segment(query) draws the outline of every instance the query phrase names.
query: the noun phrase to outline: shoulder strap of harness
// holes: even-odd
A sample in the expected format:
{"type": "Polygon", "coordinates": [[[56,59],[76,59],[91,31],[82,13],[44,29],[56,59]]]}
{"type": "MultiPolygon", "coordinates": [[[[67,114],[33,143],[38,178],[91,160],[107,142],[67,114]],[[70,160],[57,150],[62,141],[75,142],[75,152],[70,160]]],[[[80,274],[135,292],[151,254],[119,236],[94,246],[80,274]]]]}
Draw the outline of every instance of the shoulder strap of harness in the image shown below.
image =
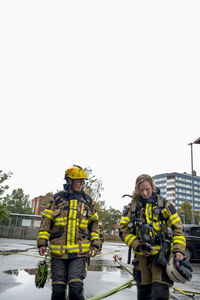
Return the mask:
{"type": "Polygon", "coordinates": [[[53,195],[54,201],[55,201],[55,205],[57,205],[61,202],[64,200],[61,200],[62,198],[66,200],[67,202],[69,199],[68,200],[69,194],[67,191],[63,190],[64,191],[61,191],[53,195]]]}
{"type": "Polygon", "coordinates": [[[158,207],[162,208],[160,209],[165,208],[165,206],[168,201],[160,195],[157,195],[157,201],[158,207]]]}
{"type": "Polygon", "coordinates": [[[136,208],[137,208],[136,202],[133,202],[133,200],[130,204],[131,210],[131,214],[135,213],[136,212],[136,208]]]}
{"type": "Polygon", "coordinates": [[[141,208],[138,204],[138,202],[134,201],[133,203],[133,200],[130,204],[131,210],[131,217],[132,221],[136,218],[138,218],[138,212],[139,212],[141,208]]]}
{"type": "Polygon", "coordinates": [[[61,191],[53,195],[54,200],[56,205],[60,202],[60,200],[63,194],[63,191],[61,191]]]}
{"type": "Polygon", "coordinates": [[[85,200],[88,206],[91,206],[92,204],[92,199],[87,193],[83,191],[83,197],[85,200]]]}

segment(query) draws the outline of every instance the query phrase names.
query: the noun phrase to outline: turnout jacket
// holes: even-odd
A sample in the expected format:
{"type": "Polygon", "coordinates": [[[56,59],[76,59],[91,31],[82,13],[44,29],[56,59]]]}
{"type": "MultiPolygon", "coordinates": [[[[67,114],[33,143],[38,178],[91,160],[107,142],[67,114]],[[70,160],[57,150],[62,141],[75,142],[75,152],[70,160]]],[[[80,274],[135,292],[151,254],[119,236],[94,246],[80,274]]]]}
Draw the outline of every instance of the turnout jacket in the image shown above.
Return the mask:
{"type": "Polygon", "coordinates": [[[83,191],[79,193],[75,192],[71,194],[64,190],[55,194],[48,204],[42,215],[42,220],[37,240],[38,247],[49,245],[51,256],[64,259],[88,256],[91,245],[99,249],[98,220],[98,215],[91,197],[83,191]]]}
{"type": "Polygon", "coordinates": [[[145,200],[138,196],[125,208],[122,216],[120,222],[120,234],[121,238],[127,245],[127,246],[132,248],[134,253],[143,255],[142,253],[137,251],[137,248],[141,241],[140,240],[139,228],[136,219],[141,220],[143,225],[148,224],[153,227],[155,235],[155,242],[151,243],[152,249],[152,255],[155,255],[159,253],[162,246],[162,238],[166,238],[165,237],[168,231],[169,232],[168,228],[170,228],[171,236],[171,250],[173,253],[180,252],[184,254],[186,245],[185,237],[183,233],[183,229],[182,222],[176,211],[174,205],[169,201],[167,201],[159,195],[153,193],[153,197],[149,200],[145,200]],[[133,227],[129,226],[134,223],[133,227]]]}

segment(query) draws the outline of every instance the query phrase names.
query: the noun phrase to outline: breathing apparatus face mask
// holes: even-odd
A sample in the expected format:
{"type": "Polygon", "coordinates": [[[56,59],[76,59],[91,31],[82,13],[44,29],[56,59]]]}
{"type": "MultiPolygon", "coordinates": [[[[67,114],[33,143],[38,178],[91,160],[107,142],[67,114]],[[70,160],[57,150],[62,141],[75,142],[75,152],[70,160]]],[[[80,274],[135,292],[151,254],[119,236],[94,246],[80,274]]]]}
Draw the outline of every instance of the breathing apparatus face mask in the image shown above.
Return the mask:
{"type": "Polygon", "coordinates": [[[142,241],[146,243],[153,244],[154,244],[155,238],[155,234],[154,229],[151,225],[147,224],[143,224],[141,230],[142,231],[141,234],[142,241]]]}

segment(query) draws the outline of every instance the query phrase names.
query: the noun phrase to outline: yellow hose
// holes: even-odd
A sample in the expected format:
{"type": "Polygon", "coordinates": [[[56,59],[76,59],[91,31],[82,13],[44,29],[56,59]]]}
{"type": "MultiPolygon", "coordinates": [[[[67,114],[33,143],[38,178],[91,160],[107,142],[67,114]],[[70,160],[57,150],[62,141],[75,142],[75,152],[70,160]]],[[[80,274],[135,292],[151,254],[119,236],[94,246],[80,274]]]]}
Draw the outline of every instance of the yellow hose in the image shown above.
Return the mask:
{"type": "MultiPolygon", "coordinates": [[[[133,280],[133,278],[131,278],[131,279],[120,286],[106,293],[96,296],[87,299],[90,300],[96,300],[104,298],[110,295],[126,288],[129,286],[130,286],[131,282],[134,282],[132,284],[136,284],[133,280]]],[[[183,290],[176,287],[173,287],[174,291],[176,291],[180,293],[189,297],[193,297],[196,293],[196,295],[200,295],[200,292],[196,291],[188,290],[183,290]]],[[[7,255],[15,254],[16,255],[22,255],[35,257],[39,258],[43,258],[41,256],[29,254],[13,252],[5,251],[1,251],[0,254],[7,255]]],[[[97,254],[96,256],[98,256],[110,254],[119,251],[112,251],[110,252],[97,254]]],[[[119,264],[122,265],[123,265],[125,269],[129,272],[130,272],[127,268],[126,266],[121,263],[119,264]]],[[[47,260],[51,258],[47,257],[47,260]]]]}
{"type": "Polygon", "coordinates": [[[111,295],[112,294],[113,294],[128,287],[132,284],[133,280],[133,278],[130,279],[126,282],[124,283],[120,286],[116,288],[112,289],[112,290],[107,292],[93,297],[87,298],[87,300],[97,300],[105,298],[111,295]]]}

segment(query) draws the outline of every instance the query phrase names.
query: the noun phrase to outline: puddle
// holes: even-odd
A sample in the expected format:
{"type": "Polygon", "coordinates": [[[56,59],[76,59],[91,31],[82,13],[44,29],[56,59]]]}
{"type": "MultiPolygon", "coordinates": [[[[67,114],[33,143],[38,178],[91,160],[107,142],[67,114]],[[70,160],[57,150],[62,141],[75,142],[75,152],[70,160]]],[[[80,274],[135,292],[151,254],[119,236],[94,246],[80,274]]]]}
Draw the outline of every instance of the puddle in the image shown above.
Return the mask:
{"type": "Polygon", "coordinates": [[[106,264],[106,262],[104,261],[98,260],[100,261],[95,260],[97,261],[91,261],[89,266],[88,267],[88,271],[107,272],[115,272],[116,268],[116,266],[111,266],[113,265],[106,264]]]}
{"type": "MultiPolygon", "coordinates": [[[[22,269],[9,269],[2,272],[7,275],[7,282],[14,282],[7,287],[5,292],[2,291],[0,294],[0,300],[19,300],[23,299],[25,295],[28,295],[29,300],[35,300],[36,298],[39,300],[47,300],[51,298],[51,284],[50,271],[49,274],[49,278],[46,283],[44,288],[39,289],[35,287],[35,276],[37,268],[26,268],[22,269]],[[13,280],[8,280],[10,276],[13,280]]],[[[120,269],[119,266],[113,265],[113,261],[91,260],[90,266],[88,268],[88,273],[84,283],[85,296],[86,298],[99,295],[108,291],[112,288],[114,288],[120,285],[127,280],[129,276],[126,271],[120,269]]]]}
{"type": "MultiPolygon", "coordinates": [[[[99,263],[91,262],[90,265],[88,267],[88,271],[102,272],[114,272],[118,270],[116,269],[124,269],[119,266],[114,266],[104,265],[106,264],[102,261],[97,262],[99,263]]],[[[30,269],[16,269],[3,271],[4,273],[18,277],[18,276],[22,277],[23,275],[23,273],[27,273],[30,275],[35,275],[37,271],[37,268],[34,268],[30,269]]]]}
{"type": "Polygon", "coordinates": [[[24,299],[24,297],[28,295],[28,299],[30,300],[39,299],[50,299],[51,293],[51,280],[49,279],[48,278],[44,288],[39,289],[35,287],[35,274],[37,270],[37,268],[32,268],[34,269],[16,269],[4,271],[7,275],[10,275],[14,277],[14,281],[11,288],[9,285],[5,291],[0,294],[0,299],[3,300],[14,300],[12,299],[19,300],[24,299]]]}
{"type": "Polygon", "coordinates": [[[13,270],[2,271],[5,273],[11,275],[19,276],[20,274],[20,272],[26,272],[30,275],[35,275],[37,271],[37,268],[33,268],[35,269],[25,269],[21,270],[17,269],[13,270]]]}
{"type": "MultiPolygon", "coordinates": [[[[12,264],[8,267],[6,271],[3,271],[5,278],[4,284],[1,289],[0,298],[2,300],[19,300],[23,299],[25,295],[28,295],[29,300],[35,300],[36,298],[39,300],[46,300],[51,298],[51,280],[50,276],[51,272],[49,272],[49,278],[48,278],[44,288],[39,289],[35,287],[35,275],[37,271],[37,263],[31,266],[35,268],[23,268],[25,265],[20,266],[20,269],[12,268],[12,264]]],[[[96,259],[91,259],[90,264],[88,267],[88,273],[86,278],[84,281],[84,286],[86,300],[89,297],[99,295],[119,286],[131,276],[118,265],[114,262],[113,257],[113,252],[105,258],[104,256],[100,258],[96,259]]],[[[36,250],[32,249],[30,254],[34,254],[36,250]]],[[[120,299],[116,297],[115,294],[116,299],[120,299]]]]}

